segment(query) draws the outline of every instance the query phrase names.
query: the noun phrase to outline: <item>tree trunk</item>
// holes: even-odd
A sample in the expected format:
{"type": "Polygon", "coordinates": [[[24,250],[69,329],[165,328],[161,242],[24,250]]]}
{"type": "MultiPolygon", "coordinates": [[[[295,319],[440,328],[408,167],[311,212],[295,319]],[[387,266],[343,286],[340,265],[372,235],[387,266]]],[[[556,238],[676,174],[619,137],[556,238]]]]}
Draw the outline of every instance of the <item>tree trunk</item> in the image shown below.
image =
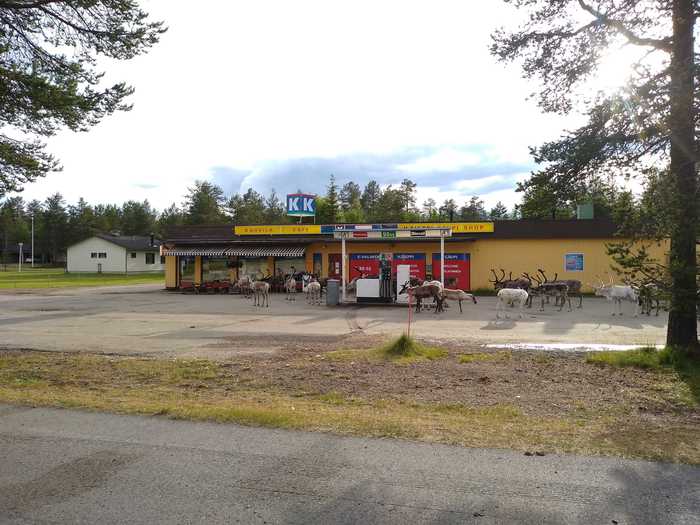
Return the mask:
{"type": "Polygon", "coordinates": [[[676,202],[673,209],[674,225],[671,235],[670,268],[672,279],[671,302],[667,333],[667,345],[683,347],[693,351],[696,355],[700,355],[697,336],[696,303],[696,272],[697,268],[696,251],[697,199],[697,179],[695,167],[696,153],[694,131],[693,89],[694,53],[693,45],[694,15],[693,0],[673,0],[673,45],[671,61],[671,106],[669,128],[671,136],[671,159],[669,183],[673,185],[676,202]]]}

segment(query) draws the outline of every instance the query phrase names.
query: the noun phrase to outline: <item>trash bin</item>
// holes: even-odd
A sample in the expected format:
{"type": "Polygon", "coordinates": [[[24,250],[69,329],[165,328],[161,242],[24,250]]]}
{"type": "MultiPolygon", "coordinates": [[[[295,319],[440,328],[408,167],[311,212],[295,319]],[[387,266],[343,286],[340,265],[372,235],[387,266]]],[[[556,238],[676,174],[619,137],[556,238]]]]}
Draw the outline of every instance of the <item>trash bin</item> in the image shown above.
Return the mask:
{"type": "Polygon", "coordinates": [[[326,302],[327,306],[335,306],[339,304],[340,300],[340,281],[336,279],[330,279],[327,281],[326,298],[326,302]]]}

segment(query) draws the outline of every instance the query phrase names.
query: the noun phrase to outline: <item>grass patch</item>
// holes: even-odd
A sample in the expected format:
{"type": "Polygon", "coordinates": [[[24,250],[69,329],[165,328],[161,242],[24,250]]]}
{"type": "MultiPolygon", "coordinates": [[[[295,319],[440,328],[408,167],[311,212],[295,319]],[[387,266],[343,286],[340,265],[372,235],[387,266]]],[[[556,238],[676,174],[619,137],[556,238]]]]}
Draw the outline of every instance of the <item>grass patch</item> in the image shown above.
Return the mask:
{"type": "Polygon", "coordinates": [[[427,346],[403,334],[398,338],[383,345],[376,348],[357,350],[341,350],[329,352],[324,355],[331,360],[351,361],[354,360],[388,361],[400,364],[408,364],[421,361],[441,359],[448,356],[448,351],[438,347],[427,346]]]}
{"type": "Polygon", "coordinates": [[[67,273],[61,268],[38,268],[32,269],[24,265],[22,272],[14,271],[0,271],[0,289],[30,289],[96,286],[107,286],[158,283],[164,282],[164,273],[125,274],[69,273],[67,273]]]}
{"type": "Polygon", "coordinates": [[[676,375],[684,385],[683,389],[673,388],[676,397],[685,404],[691,406],[700,406],[700,361],[689,356],[687,352],[680,349],[666,348],[659,350],[653,347],[645,347],[638,349],[616,352],[591,352],[586,357],[586,362],[594,364],[621,367],[631,367],[665,373],[671,373],[676,375]]]}
{"type": "Polygon", "coordinates": [[[486,362],[501,361],[503,362],[511,360],[512,354],[510,351],[499,351],[495,352],[473,353],[459,355],[458,363],[486,362]]]}
{"type": "MultiPolygon", "coordinates": [[[[539,416],[528,414],[527,408],[503,403],[490,406],[472,406],[468,403],[430,403],[394,397],[372,400],[331,391],[325,393],[300,395],[275,391],[273,386],[253,386],[244,380],[250,369],[233,367],[204,360],[172,360],[39,352],[0,352],[0,402],[28,405],[88,409],[142,415],[160,415],[177,419],[197,420],[380,437],[396,437],[469,446],[593,454],[603,454],[677,461],[700,464],[700,443],[697,439],[698,426],[690,423],[668,425],[666,421],[632,419],[627,410],[577,410],[575,414],[539,416]]],[[[395,341],[380,350],[399,359],[421,355],[421,347],[395,341]]]]}

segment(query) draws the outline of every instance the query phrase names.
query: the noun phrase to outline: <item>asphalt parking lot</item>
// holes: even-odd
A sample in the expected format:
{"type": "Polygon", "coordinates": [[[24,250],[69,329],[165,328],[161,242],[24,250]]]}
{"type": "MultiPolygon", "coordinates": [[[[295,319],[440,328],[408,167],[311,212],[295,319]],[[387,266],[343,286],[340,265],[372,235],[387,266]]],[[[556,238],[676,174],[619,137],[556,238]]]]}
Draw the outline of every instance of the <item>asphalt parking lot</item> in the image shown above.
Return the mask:
{"type": "MultiPolygon", "coordinates": [[[[32,293],[0,293],[0,347],[45,350],[100,352],[124,354],[167,354],[193,356],[225,355],[229,352],[266,352],[275,350],[275,341],[282,343],[289,338],[400,334],[406,328],[407,307],[359,306],[328,307],[307,305],[301,293],[294,302],[285,301],[284,295],[272,295],[270,308],[256,308],[249,299],[236,295],[188,295],[164,291],[159,284],[108,288],[36,291],[32,293]],[[241,346],[241,339],[249,342],[241,346]]],[[[667,315],[632,317],[633,306],[627,303],[624,317],[612,317],[610,304],[600,298],[584,298],[583,309],[559,312],[551,305],[542,313],[535,308],[526,311],[525,319],[519,320],[515,311],[510,311],[511,319],[496,321],[496,298],[482,297],[477,305],[464,303],[461,315],[456,304],[440,315],[427,311],[414,315],[413,334],[426,338],[472,342],[477,344],[551,343],[580,344],[659,344],[664,342],[667,315]]]]}

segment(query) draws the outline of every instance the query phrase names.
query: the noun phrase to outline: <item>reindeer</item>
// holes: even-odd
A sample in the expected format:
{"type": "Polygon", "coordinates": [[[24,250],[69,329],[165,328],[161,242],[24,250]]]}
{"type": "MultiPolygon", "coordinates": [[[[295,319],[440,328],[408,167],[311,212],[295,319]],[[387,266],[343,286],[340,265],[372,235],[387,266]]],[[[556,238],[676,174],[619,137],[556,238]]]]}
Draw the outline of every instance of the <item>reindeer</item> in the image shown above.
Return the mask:
{"type": "MultiPolygon", "coordinates": [[[[568,302],[569,309],[567,310],[572,311],[571,302],[568,292],[568,285],[561,281],[548,281],[544,272],[538,269],[538,270],[544,279],[543,281],[533,276],[533,277],[539,285],[531,290],[532,294],[541,296],[541,304],[540,311],[544,311],[545,298],[554,297],[555,299],[555,304],[560,306],[559,311],[563,310],[564,305],[568,302]]],[[[555,278],[559,275],[556,273],[555,278]]]]}
{"type": "Polygon", "coordinates": [[[263,306],[269,307],[269,295],[270,285],[267,281],[257,280],[252,282],[252,291],[254,295],[255,304],[256,308],[257,306],[264,307],[263,306]]]}
{"type": "MultiPolygon", "coordinates": [[[[496,318],[500,319],[500,312],[505,310],[506,303],[507,304],[517,305],[519,309],[519,317],[523,319],[523,308],[528,300],[529,295],[527,291],[522,289],[508,288],[503,288],[498,291],[497,298],[497,309],[496,318]]],[[[504,317],[508,318],[507,312],[504,317]]]]}
{"type": "Polygon", "coordinates": [[[307,302],[312,305],[314,304],[321,305],[321,294],[322,286],[315,278],[307,284],[306,288],[307,298],[307,302]]]}
{"type": "Polygon", "coordinates": [[[555,273],[555,277],[552,281],[548,281],[546,275],[542,269],[538,269],[538,273],[544,278],[545,282],[561,284],[565,284],[568,288],[567,297],[576,296],[580,299],[577,308],[582,308],[582,304],[583,296],[581,289],[582,285],[581,281],[572,279],[564,280],[557,280],[558,274],[559,273],[555,273]]]}
{"type": "Polygon", "coordinates": [[[245,298],[250,298],[251,294],[251,286],[253,281],[249,275],[245,275],[238,279],[237,286],[239,287],[240,293],[244,295],[245,298]]]}
{"type": "Polygon", "coordinates": [[[489,282],[494,283],[494,290],[507,289],[523,289],[527,291],[531,286],[531,281],[523,277],[517,279],[513,279],[512,272],[509,273],[509,279],[505,280],[505,270],[501,268],[501,275],[499,278],[494,269],[490,269],[494,276],[494,280],[489,280],[489,282]]]}
{"type": "Polygon", "coordinates": [[[421,303],[423,299],[432,298],[435,300],[436,304],[435,314],[443,311],[443,305],[442,288],[434,284],[426,284],[418,286],[410,286],[410,281],[407,281],[402,287],[398,294],[407,293],[411,297],[415,298],[416,302],[416,313],[420,313],[421,309],[421,303]]]}
{"type": "Polygon", "coordinates": [[[616,316],[615,309],[616,305],[619,311],[619,315],[623,316],[622,307],[622,301],[629,301],[635,303],[635,310],[634,317],[638,317],[639,300],[639,296],[637,291],[632,286],[614,285],[612,275],[610,281],[607,285],[600,279],[600,286],[591,285],[596,296],[604,297],[613,303],[613,309],[612,316],[616,316]]]}
{"type": "Polygon", "coordinates": [[[460,312],[461,313],[463,312],[462,307],[462,300],[471,300],[474,304],[478,304],[476,298],[473,294],[467,293],[462,290],[458,289],[452,289],[444,288],[441,292],[441,296],[444,302],[445,299],[454,300],[458,301],[460,312]]]}
{"type": "Polygon", "coordinates": [[[285,280],[284,288],[285,287],[286,296],[285,299],[289,301],[295,301],[295,297],[297,292],[297,282],[293,273],[285,280]]]}

